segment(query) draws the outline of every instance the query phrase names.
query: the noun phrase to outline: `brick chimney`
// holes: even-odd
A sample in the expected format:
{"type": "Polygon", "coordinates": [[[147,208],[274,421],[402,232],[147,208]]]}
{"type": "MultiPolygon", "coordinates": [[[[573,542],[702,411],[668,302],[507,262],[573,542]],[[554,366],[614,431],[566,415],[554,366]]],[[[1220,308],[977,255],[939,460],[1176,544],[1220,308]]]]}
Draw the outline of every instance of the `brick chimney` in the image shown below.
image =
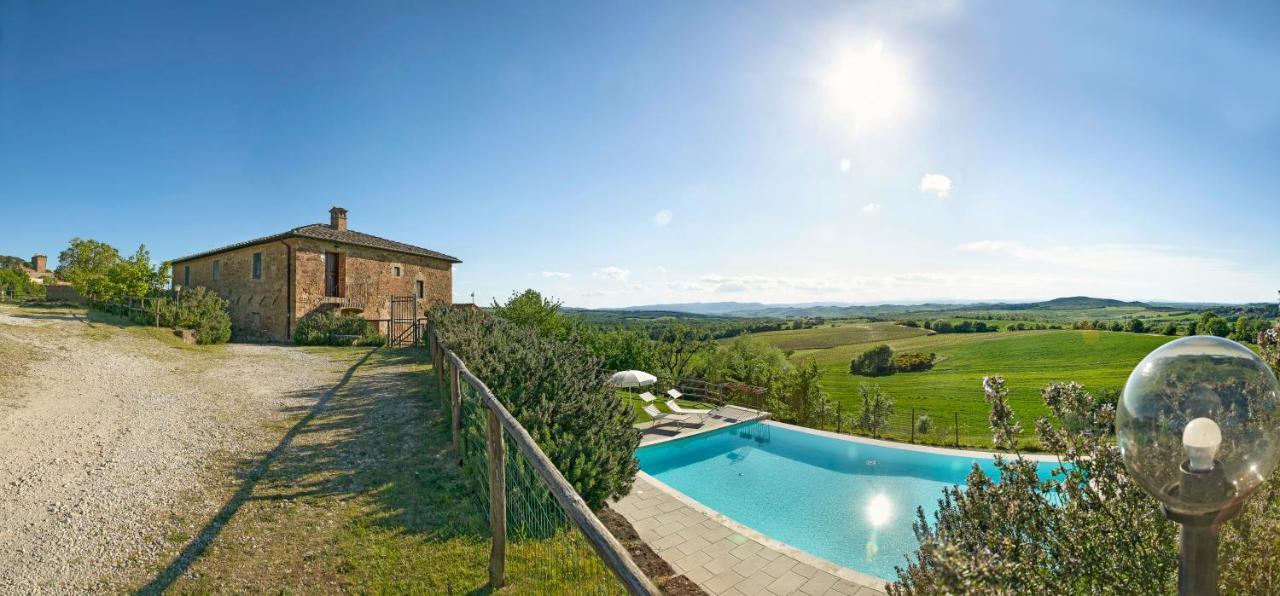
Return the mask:
{"type": "Polygon", "coordinates": [[[33,268],[36,273],[42,273],[46,272],[47,262],[47,256],[37,254],[32,257],[32,264],[33,268]]]}
{"type": "Polygon", "coordinates": [[[343,231],[347,231],[347,210],[344,208],[334,206],[330,211],[331,219],[331,227],[336,230],[343,231]]]}

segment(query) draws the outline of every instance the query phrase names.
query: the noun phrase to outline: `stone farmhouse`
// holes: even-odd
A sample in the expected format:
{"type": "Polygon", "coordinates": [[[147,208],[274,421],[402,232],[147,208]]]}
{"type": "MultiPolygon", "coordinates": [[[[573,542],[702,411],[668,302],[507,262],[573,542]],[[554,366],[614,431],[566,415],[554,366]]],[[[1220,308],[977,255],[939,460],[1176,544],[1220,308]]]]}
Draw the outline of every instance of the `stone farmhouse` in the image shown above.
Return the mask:
{"type": "Polygon", "coordinates": [[[290,340],[298,319],[325,309],[360,315],[369,320],[390,319],[391,297],[413,297],[415,316],[422,316],[431,305],[452,303],[452,266],[462,261],[447,254],[347,229],[347,210],[336,206],[330,210],[330,223],[306,225],[280,233],[172,260],[174,288],[205,287],[228,299],[233,328],[238,336],[280,341],[290,340]]]}

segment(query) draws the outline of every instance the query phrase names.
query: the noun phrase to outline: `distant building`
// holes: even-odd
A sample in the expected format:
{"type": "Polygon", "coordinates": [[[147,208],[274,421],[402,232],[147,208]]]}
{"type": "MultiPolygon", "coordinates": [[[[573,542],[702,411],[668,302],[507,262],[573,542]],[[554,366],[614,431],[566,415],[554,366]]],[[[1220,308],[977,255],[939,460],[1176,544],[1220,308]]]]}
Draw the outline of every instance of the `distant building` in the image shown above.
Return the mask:
{"type": "Polygon", "coordinates": [[[462,261],[447,254],[347,229],[347,210],[336,206],[330,210],[330,224],[310,224],[278,234],[234,244],[173,260],[173,286],[186,288],[203,287],[217,292],[229,301],[233,328],[241,335],[280,341],[291,339],[298,320],[312,313],[327,309],[360,314],[367,319],[389,319],[391,297],[413,296],[416,315],[421,316],[430,305],[452,303],[452,266],[462,261]]]}
{"type": "Polygon", "coordinates": [[[19,269],[28,275],[29,279],[34,283],[40,284],[44,284],[48,278],[51,283],[54,273],[47,269],[47,256],[37,254],[32,257],[31,263],[22,263],[18,265],[19,269]]]}

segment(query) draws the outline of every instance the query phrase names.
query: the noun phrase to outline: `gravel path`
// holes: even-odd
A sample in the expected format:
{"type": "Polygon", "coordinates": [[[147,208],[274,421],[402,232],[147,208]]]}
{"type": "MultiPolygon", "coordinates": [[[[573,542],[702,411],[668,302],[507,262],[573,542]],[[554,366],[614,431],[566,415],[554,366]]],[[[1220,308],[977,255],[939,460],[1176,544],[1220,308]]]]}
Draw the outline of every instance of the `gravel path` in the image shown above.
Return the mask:
{"type": "Polygon", "coordinates": [[[288,410],[310,406],[317,386],[333,383],[336,375],[329,360],[290,347],[233,345],[194,350],[163,341],[149,330],[91,323],[70,311],[24,311],[0,306],[0,356],[10,362],[0,373],[0,593],[78,593],[120,589],[122,582],[162,563],[161,555],[184,536],[166,536],[169,519],[211,516],[206,499],[183,498],[200,491],[212,457],[244,458],[260,444],[267,424],[286,418],[288,410]]]}

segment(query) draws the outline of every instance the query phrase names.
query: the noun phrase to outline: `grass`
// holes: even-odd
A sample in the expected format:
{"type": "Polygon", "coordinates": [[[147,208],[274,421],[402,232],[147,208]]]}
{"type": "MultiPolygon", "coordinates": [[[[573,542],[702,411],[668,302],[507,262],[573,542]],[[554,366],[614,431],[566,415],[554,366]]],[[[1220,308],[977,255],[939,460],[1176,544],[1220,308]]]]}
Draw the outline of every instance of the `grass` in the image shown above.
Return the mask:
{"type": "Polygon", "coordinates": [[[871,378],[848,374],[849,360],[879,342],[845,345],[826,349],[797,352],[792,359],[812,357],[820,364],[824,389],[841,405],[842,425],[855,416],[862,406],[858,392],[859,384],[877,385],[894,399],[895,411],[887,437],[902,439],[910,436],[911,409],[930,416],[934,429],[922,440],[941,444],[955,442],[954,425],[958,418],[961,444],[985,446],[991,445],[987,419],[989,409],[980,386],[983,375],[1004,374],[1010,391],[1010,402],[1030,441],[1035,418],[1047,412],[1038,394],[1045,385],[1061,381],[1076,381],[1090,390],[1121,389],[1132,369],[1150,351],[1176,337],[1099,331],[1056,330],[970,334],[944,334],[887,341],[896,352],[917,351],[937,353],[938,361],[933,370],[871,378]]]}
{"type": "Polygon", "coordinates": [[[771,343],[784,350],[821,349],[844,345],[871,342],[879,342],[926,335],[929,331],[888,323],[858,323],[850,322],[834,326],[825,326],[806,329],[765,332],[753,335],[771,343]]]}
{"type": "MultiPolygon", "coordinates": [[[[143,586],[141,591],[293,593],[336,592],[454,594],[487,593],[489,545],[485,512],[463,477],[451,441],[448,421],[423,350],[311,347],[305,351],[330,358],[344,373],[343,380],[297,396],[296,415],[270,431],[274,437],[257,459],[229,463],[219,513],[176,536],[185,543],[143,586]]],[[[587,560],[551,557],[560,541],[528,539],[508,543],[508,584],[498,592],[517,594],[572,592],[575,569],[587,560]]]]}

